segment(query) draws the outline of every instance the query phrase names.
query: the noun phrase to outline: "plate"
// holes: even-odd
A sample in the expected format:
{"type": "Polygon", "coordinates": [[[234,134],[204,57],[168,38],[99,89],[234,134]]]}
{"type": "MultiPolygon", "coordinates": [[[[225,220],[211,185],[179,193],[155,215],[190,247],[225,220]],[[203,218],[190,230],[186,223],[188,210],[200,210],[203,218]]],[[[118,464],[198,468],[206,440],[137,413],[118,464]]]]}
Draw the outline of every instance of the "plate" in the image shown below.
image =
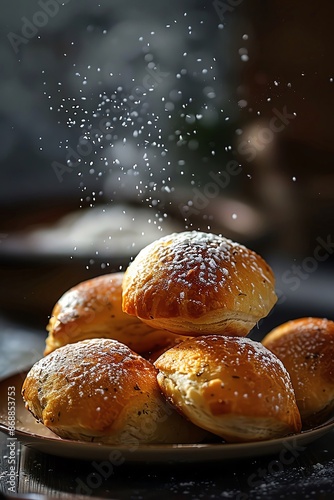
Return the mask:
{"type": "Polygon", "coordinates": [[[60,438],[34,419],[30,413],[25,409],[21,394],[21,387],[27,372],[21,372],[0,381],[0,431],[9,434],[8,419],[8,408],[9,394],[15,392],[15,408],[16,428],[15,437],[24,445],[45,453],[65,458],[85,460],[114,460],[116,456],[123,463],[153,462],[158,463],[191,463],[217,461],[255,457],[279,453],[283,450],[287,450],[291,453],[301,453],[305,446],[319,438],[334,428],[334,416],[329,420],[315,428],[282,438],[253,443],[244,443],[232,444],[218,443],[154,445],[113,446],[87,442],[74,441],[60,438]]]}

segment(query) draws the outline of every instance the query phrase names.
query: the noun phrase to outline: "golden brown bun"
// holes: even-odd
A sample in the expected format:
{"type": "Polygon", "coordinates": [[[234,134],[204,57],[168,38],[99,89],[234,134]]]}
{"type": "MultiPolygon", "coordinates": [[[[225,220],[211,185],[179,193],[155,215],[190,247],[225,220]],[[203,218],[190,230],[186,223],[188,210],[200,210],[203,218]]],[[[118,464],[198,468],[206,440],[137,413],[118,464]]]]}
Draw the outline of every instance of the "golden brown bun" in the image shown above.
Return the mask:
{"type": "Polygon", "coordinates": [[[71,343],[91,338],[111,338],[119,341],[127,345],[136,352],[141,353],[160,348],[173,341],[176,336],[164,331],[157,331],[147,325],[137,318],[126,314],[122,310],[122,284],[124,273],[114,273],[100,276],[80,283],[64,293],[54,307],[47,329],[49,333],[46,342],[45,355],[62,346],[71,343]]]}
{"type": "Polygon", "coordinates": [[[305,427],[311,426],[324,421],[334,408],[334,322],[326,319],[307,317],[286,322],[274,329],[263,338],[262,343],[275,354],[283,363],[290,374],[301,416],[305,427]]]}
{"type": "Polygon", "coordinates": [[[139,317],[153,328],[164,329],[180,334],[200,335],[217,333],[227,335],[245,336],[261,318],[267,315],[277,300],[274,288],[274,277],[272,271],[265,261],[254,252],[239,244],[218,235],[194,231],[188,231],[163,237],[144,248],[137,256],[127,269],[123,281],[123,309],[126,313],[139,317]]]}
{"type": "Polygon", "coordinates": [[[153,365],[123,344],[111,339],[92,339],[73,344],[69,344],[58,349],[37,362],[28,373],[22,388],[22,395],[28,410],[41,422],[56,434],[63,438],[112,444],[167,443],[197,442],[203,439],[205,435],[202,430],[191,424],[172,408],[161,394],[156,378],[157,371],[153,365]]]}
{"type": "Polygon", "coordinates": [[[257,441],[281,437],[291,433],[299,432],[301,428],[301,421],[289,375],[280,360],[271,352],[259,343],[246,338],[217,335],[208,335],[188,340],[167,351],[154,363],[159,370],[158,383],[165,396],[193,423],[223,438],[229,442],[257,441]]]}

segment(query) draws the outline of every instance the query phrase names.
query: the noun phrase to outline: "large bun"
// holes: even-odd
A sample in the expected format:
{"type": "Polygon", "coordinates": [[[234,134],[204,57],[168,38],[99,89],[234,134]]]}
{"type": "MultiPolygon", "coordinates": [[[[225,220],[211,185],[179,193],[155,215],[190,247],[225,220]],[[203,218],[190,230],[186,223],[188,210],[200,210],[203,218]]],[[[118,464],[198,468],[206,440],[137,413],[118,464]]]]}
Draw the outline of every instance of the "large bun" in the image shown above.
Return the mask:
{"type": "Polygon", "coordinates": [[[123,309],[126,313],[138,317],[152,327],[186,335],[200,335],[208,333],[243,336],[248,334],[257,321],[268,314],[277,299],[274,289],[274,276],[268,264],[258,255],[244,246],[217,235],[194,231],[188,231],[163,237],[144,248],[126,270],[123,282],[123,309]]]}
{"type": "Polygon", "coordinates": [[[230,442],[255,441],[280,437],[301,431],[301,421],[289,375],[281,362],[277,357],[258,342],[245,338],[206,335],[186,341],[167,351],[158,358],[154,365],[158,368],[158,383],[165,396],[192,422],[230,442]]]}
{"type": "Polygon", "coordinates": [[[175,411],[162,396],[156,379],[157,371],[153,365],[121,343],[108,339],[92,339],[61,347],[36,363],[28,373],[23,385],[22,394],[26,406],[35,417],[52,431],[61,437],[77,440],[94,441],[109,444],[169,443],[199,442],[206,434],[203,430],[194,426],[175,411]]]}
{"type": "Polygon", "coordinates": [[[125,314],[122,310],[122,285],[124,273],[119,272],[100,276],[80,283],[64,293],[54,307],[47,327],[48,335],[46,342],[45,355],[66,344],[92,338],[109,338],[117,340],[125,344],[138,353],[144,353],[170,345],[177,341],[177,336],[165,331],[157,331],[144,323],[136,317],[125,314]]]}
{"type": "Polygon", "coordinates": [[[305,427],[317,424],[325,420],[332,412],[334,408],[334,322],[327,319],[307,317],[289,321],[277,327],[265,336],[262,343],[276,355],[283,363],[290,374],[301,416],[305,427]]]}

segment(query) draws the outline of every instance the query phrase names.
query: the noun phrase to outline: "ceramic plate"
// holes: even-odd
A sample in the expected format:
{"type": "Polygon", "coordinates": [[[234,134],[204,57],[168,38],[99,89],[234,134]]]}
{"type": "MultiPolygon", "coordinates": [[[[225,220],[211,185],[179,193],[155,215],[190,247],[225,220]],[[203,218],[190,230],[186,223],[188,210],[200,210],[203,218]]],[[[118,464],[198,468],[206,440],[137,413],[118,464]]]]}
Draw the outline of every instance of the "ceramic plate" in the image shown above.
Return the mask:
{"type": "Polygon", "coordinates": [[[59,438],[41,424],[36,422],[32,416],[25,408],[20,394],[21,388],[26,372],[22,372],[0,381],[0,431],[9,434],[8,421],[8,395],[14,393],[15,406],[16,428],[15,436],[22,444],[42,452],[62,457],[85,460],[103,460],[110,459],[117,451],[117,456],[121,456],[124,462],[133,463],[139,462],[182,463],[190,463],[216,461],[260,456],[280,453],[282,449],[302,451],[304,446],[319,438],[334,428],[334,417],[317,427],[288,437],[253,443],[230,444],[218,443],[154,445],[113,446],[87,442],[73,441],[59,438]]]}

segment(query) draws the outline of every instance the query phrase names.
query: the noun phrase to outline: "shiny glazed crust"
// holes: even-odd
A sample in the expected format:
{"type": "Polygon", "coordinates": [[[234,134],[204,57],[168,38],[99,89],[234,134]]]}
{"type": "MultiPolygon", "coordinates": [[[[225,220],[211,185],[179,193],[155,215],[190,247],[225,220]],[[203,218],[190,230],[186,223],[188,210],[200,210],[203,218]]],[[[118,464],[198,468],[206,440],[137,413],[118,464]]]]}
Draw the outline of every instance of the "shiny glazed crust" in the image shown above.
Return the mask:
{"type": "Polygon", "coordinates": [[[109,339],[92,339],[61,347],[36,363],[28,373],[22,388],[22,395],[27,408],[35,418],[60,437],[77,440],[92,441],[110,444],[167,443],[176,442],[197,442],[204,438],[205,434],[202,429],[197,428],[180,415],[169,405],[161,394],[156,378],[157,371],[152,364],[117,341],[109,339]]]}
{"type": "Polygon", "coordinates": [[[334,322],[327,319],[308,317],[289,321],[277,327],[265,336],[262,343],[275,354],[283,363],[290,374],[301,416],[305,427],[317,424],[326,419],[334,409],[334,322]]]}
{"type": "Polygon", "coordinates": [[[117,340],[127,345],[136,352],[141,353],[160,348],[177,340],[176,336],[164,331],[155,330],[137,318],[126,314],[122,310],[122,284],[124,273],[116,273],[103,275],[80,283],[64,293],[54,307],[47,327],[48,335],[46,342],[45,355],[66,344],[92,338],[109,338],[117,340]]]}
{"type": "Polygon", "coordinates": [[[278,438],[301,430],[301,421],[289,375],[280,360],[272,353],[259,343],[246,338],[208,335],[188,340],[167,351],[158,358],[155,364],[159,371],[157,379],[161,389],[167,398],[192,422],[230,442],[255,441],[278,438]]]}
{"type": "Polygon", "coordinates": [[[218,235],[194,231],[188,231],[163,237],[144,248],[126,270],[123,281],[123,310],[130,315],[136,316],[152,327],[186,335],[197,335],[219,333],[236,336],[246,336],[260,318],[267,316],[277,299],[274,289],[274,276],[268,264],[256,253],[239,244],[218,235]]]}

